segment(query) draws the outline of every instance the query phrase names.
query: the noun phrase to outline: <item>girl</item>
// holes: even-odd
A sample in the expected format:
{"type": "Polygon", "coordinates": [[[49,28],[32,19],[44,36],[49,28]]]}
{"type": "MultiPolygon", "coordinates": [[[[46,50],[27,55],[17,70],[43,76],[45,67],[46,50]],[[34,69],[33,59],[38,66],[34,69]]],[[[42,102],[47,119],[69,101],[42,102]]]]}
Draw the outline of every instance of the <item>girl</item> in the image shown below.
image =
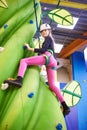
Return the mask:
{"type": "Polygon", "coordinates": [[[32,65],[45,65],[46,67],[47,75],[48,79],[49,89],[55,93],[57,97],[60,101],[61,104],[63,108],[63,112],[64,116],[68,114],[69,114],[70,110],[66,103],[65,102],[65,101],[61,93],[61,92],[58,87],[56,87],[55,83],[54,79],[55,81],[55,68],[57,67],[57,63],[54,57],[54,42],[51,32],[51,28],[49,24],[45,23],[46,24],[42,24],[40,27],[40,31],[43,38],[44,36],[45,40],[42,46],[42,48],[31,48],[26,42],[25,44],[26,48],[30,51],[32,51],[40,54],[38,56],[28,57],[30,58],[25,58],[20,61],[19,71],[18,72],[18,76],[16,80],[7,80],[4,82],[8,82],[10,84],[20,87],[22,86],[22,82],[25,72],[27,68],[27,66],[32,65]]]}

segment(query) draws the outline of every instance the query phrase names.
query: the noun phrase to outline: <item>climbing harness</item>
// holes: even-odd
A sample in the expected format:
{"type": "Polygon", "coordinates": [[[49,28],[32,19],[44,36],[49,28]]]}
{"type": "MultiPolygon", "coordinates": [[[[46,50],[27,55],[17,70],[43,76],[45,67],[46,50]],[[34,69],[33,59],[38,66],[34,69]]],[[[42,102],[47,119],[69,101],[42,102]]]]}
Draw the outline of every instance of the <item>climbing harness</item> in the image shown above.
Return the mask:
{"type": "Polygon", "coordinates": [[[42,55],[45,57],[46,61],[45,65],[48,65],[50,61],[50,56],[52,55],[48,56],[45,54],[42,55]]]}
{"type": "Polygon", "coordinates": [[[48,53],[49,51],[52,55],[53,53],[54,52],[50,49],[48,49],[48,53]]]}
{"type": "Polygon", "coordinates": [[[46,61],[45,65],[48,65],[50,61],[50,58],[53,53],[54,52],[50,49],[46,50],[52,54],[49,56],[48,56],[45,54],[42,55],[45,57],[46,61]]]}
{"type": "Polygon", "coordinates": [[[48,49],[48,53],[49,52],[52,54],[49,56],[48,56],[45,54],[42,55],[45,57],[46,61],[45,65],[48,65],[49,64],[51,55],[53,54],[53,51],[50,49],[48,49]]]}

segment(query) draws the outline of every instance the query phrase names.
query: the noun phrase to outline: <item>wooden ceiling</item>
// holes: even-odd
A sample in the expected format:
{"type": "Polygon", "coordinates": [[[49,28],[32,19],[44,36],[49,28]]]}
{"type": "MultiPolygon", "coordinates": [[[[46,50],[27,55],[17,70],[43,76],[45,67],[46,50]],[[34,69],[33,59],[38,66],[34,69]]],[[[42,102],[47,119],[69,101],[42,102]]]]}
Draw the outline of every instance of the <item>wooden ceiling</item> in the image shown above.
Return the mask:
{"type": "Polygon", "coordinates": [[[73,17],[77,17],[78,19],[78,21],[76,25],[73,30],[61,28],[57,27],[58,24],[55,22],[51,21],[51,20],[47,15],[43,15],[42,20],[44,24],[45,22],[49,24],[51,24],[52,30],[53,35],[56,43],[63,44],[64,46],[60,53],[59,52],[58,57],[62,58],[66,58],[70,56],[73,52],[78,51],[82,51],[82,53],[84,49],[87,45],[87,0],[60,0],[60,2],[57,0],[41,0],[42,15],[43,14],[47,12],[45,11],[50,11],[56,8],[61,8],[65,9],[70,12],[73,17]]]}

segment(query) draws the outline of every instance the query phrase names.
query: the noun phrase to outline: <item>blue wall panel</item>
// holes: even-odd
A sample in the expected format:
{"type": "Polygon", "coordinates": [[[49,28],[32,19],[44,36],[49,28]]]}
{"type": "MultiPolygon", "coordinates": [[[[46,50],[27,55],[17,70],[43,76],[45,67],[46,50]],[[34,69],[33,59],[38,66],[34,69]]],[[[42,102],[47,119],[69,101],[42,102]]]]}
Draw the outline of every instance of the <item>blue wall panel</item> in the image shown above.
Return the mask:
{"type": "Polygon", "coordinates": [[[76,53],[72,54],[72,63],[73,75],[73,79],[78,81],[80,83],[82,91],[82,97],[80,101],[77,105],[76,108],[77,108],[78,116],[78,124],[79,130],[87,130],[87,73],[85,64],[84,55],[83,53],[79,52],[74,52],[76,53]]]}
{"type": "MultiPolygon", "coordinates": [[[[71,110],[70,114],[65,117],[66,124],[67,128],[67,130],[79,130],[78,127],[78,116],[76,108],[76,106],[75,106],[71,108],[70,107],[70,112],[71,110]]],[[[63,89],[66,84],[67,83],[60,83],[60,89],[63,89]]],[[[68,105],[68,104],[67,103],[67,105],[68,105]]]]}

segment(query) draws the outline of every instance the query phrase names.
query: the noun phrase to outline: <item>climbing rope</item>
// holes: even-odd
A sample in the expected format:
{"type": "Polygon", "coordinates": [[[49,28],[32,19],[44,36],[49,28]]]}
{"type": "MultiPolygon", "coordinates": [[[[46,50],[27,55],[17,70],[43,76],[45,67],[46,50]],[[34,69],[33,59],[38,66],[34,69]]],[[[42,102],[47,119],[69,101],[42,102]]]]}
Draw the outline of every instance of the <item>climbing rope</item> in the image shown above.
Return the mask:
{"type": "Polygon", "coordinates": [[[37,14],[36,8],[37,6],[37,2],[36,4],[35,0],[33,0],[34,6],[34,10],[36,22],[37,34],[39,45],[39,49],[40,47],[40,32],[38,23],[37,14]]]}

